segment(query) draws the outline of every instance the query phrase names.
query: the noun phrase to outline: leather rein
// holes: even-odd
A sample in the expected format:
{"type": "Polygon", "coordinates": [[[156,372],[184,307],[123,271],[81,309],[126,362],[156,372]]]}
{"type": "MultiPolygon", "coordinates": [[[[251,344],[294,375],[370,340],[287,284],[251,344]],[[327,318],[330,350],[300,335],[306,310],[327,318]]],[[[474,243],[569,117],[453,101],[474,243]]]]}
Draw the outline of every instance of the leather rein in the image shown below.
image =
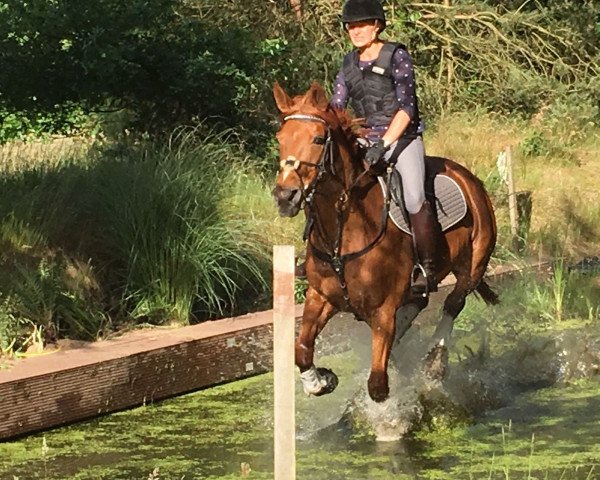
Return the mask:
{"type": "Polygon", "coordinates": [[[378,234],[370,243],[361,249],[350,253],[340,254],[344,222],[344,213],[351,191],[370,170],[365,170],[359,174],[349,187],[345,187],[344,182],[336,175],[333,159],[333,144],[330,125],[319,116],[306,114],[291,114],[283,118],[283,122],[290,120],[295,120],[321,123],[327,127],[326,137],[318,136],[314,138],[313,143],[325,145],[317,163],[299,160],[292,157],[280,161],[280,168],[292,167],[302,186],[302,197],[307,210],[306,219],[306,224],[303,237],[308,243],[314,255],[319,259],[329,264],[337,275],[345,302],[355,315],[359,317],[351,306],[345,276],[345,267],[347,262],[356,259],[370,251],[381,239],[385,235],[391,200],[391,175],[393,167],[387,166],[386,195],[382,211],[380,227],[378,234]],[[319,249],[311,242],[310,237],[316,214],[313,204],[314,196],[318,185],[328,167],[333,178],[342,186],[343,190],[335,204],[337,216],[336,237],[331,254],[319,249]],[[302,165],[318,169],[318,173],[314,180],[306,187],[297,170],[302,165]]]}

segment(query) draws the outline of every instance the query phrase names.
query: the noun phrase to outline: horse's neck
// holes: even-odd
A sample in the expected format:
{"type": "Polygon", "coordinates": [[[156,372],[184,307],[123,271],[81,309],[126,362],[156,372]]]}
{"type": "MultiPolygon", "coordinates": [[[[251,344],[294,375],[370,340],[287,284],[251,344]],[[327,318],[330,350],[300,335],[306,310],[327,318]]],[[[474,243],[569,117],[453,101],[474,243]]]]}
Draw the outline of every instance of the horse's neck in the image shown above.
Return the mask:
{"type": "Polygon", "coordinates": [[[335,134],[334,138],[337,148],[337,152],[334,152],[335,157],[334,162],[334,168],[338,171],[338,175],[346,190],[351,189],[364,170],[360,162],[355,157],[355,152],[351,144],[352,140],[347,138],[342,132],[339,131],[335,134]]]}
{"type": "Polygon", "coordinates": [[[325,249],[337,241],[338,231],[340,220],[342,224],[342,237],[347,237],[348,229],[353,230],[357,229],[366,234],[373,230],[375,223],[373,219],[379,216],[374,213],[379,212],[381,208],[372,190],[377,182],[371,175],[363,175],[364,170],[359,159],[353,158],[355,154],[347,138],[334,138],[336,146],[333,151],[332,168],[324,176],[319,194],[315,196],[315,206],[314,213],[316,223],[318,242],[325,249]]]}

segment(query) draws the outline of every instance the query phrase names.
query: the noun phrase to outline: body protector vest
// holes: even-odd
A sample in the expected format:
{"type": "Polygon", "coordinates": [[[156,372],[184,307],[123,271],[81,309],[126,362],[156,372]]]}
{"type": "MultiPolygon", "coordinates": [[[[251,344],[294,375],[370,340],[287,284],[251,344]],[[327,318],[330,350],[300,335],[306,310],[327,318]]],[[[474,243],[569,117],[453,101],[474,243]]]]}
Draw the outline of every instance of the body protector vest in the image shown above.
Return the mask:
{"type": "MultiPolygon", "coordinates": [[[[357,116],[366,119],[367,126],[384,125],[389,125],[400,108],[400,104],[397,98],[393,82],[392,69],[392,58],[397,48],[406,48],[398,43],[386,42],[382,48],[378,57],[371,65],[363,70],[359,68],[359,56],[358,51],[354,50],[346,55],[343,62],[343,72],[352,107],[357,116]]],[[[417,100],[415,97],[415,116],[402,136],[416,138],[419,122],[419,116],[417,100]]]]}

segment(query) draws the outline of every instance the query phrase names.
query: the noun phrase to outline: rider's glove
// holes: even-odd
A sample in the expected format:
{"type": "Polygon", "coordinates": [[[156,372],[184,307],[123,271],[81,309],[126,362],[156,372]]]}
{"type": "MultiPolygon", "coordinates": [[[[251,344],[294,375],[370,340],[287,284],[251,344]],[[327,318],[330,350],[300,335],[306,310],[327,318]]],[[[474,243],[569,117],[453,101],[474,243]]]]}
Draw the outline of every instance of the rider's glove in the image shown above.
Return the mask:
{"type": "Polygon", "coordinates": [[[379,163],[383,158],[385,154],[389,147],[385,146],[384,142],[381,138],[375,145],[369,147],[365,155],[365,160],[369,167],[373,167],[379,164],[379,163]]]}

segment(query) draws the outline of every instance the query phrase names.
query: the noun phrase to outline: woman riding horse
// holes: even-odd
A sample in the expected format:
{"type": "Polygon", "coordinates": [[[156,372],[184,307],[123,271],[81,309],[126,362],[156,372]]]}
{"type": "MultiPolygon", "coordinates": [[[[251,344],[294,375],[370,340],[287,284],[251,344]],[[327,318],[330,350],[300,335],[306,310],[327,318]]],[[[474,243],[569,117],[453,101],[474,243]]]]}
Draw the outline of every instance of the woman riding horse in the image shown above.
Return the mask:
{"type": "Polygon", "coordinates": [[[425,196],[425,153],[422,139],[423,125],[420,121],[414,71],[411,57],[402,44],[381,41],[379,34],[387,27],[384,11],[378,0],[348,0],[343,8],[341,20],[355,49],[346,55],[335,82],[331,105],[344,110],[349,100],[356,115],[363,118],[366,124],[366,143],[369,147],[364,160],[373,166],[381,162],[394,164],[401,176],[405,206],[409,215],[420,268],[415,269],[415,279],[412,287],[415,294],[425,295],[438,289],[435,274],[435,240],[437,229],[431,207],[425,196]]]}
{"type": "MultiPolygon", "coordinates": [[[[358,50],[347,58],[361,62],[361,48],[368,53],[363,60],[373,60],[368,74],[360,73],[360,63],[342,70],[343,79],[358,114],[366,115],[371,137],[378,140],[366,153],[359,147],[347,112],[332,107],[322,87],[316,83],[303,95],[292,98],[278,85],[274,85],[274,98],[282,116],[282,125],[277,135],[280,146],[280,170],[274,192],[280,215],[292,217],[303,208],[308,221],[305,235],[307,239],[306,268],[308,286],[301,328],[296,343],[296,358],[305,392],[319,396],[331,392],[337,384],[337,377],[329,370],[315,367],[313,362],[315,339],[336,312],[348,311],[369,324],[372,332],[372,360],[368,386],[369,396],[376,401],[384,401],[389,395],[387,367],[394,340],[399,341],[428,301],[428,297],[410,287],[416,259],[411,235],[398,229],[388,217],[389,195],[384,197],[376,176],[363,165],[393,160],[395,151],[403,149],[395,165],[402,171],[405,195],[413,230],[418,238],[418,256],[428,270],[426,278],[441,282],[451,271],[457,279],[454,288],[444,301],[443,313],[433,337],[427,360],[443,356],[456,317],[464,307],[466,296],[474,290],[488,303],[497,303],[497,297],[483,279],[496,239],[496,226],[492,206],[481,182],[462,166],[448,159],[427,157],[422,165],[423,148],[418,128],[416,103],[406,111],[396,95],[395,86],[389,75],[383,103],[383,111],[373,110],[372,93],[385,88],[374,77],[390,65],[377,63],[389,48],[378,40],[378,33],[385,25],[384,11],[377,9],[375,18],[359,19],[350,15],[362,12],[372,16],[373,0],[348,0],[344,10],[351,38],[358,50]],[[465,216],[434,237],[426,232],[440,229],[428,206],[423,190],[425,171],[429,176],[444,175],[459,187],[465,204],[465,216]],[[362,31],[370,32],[370,40],[363,40],[362,31]],[[433,250],[437,255],[435,266],[431,261],[433,250]],[[356,101],[357,92],[365,94],[356,101]]],[[[391,58],[403,58],[407,76],[411,70],[406,51],[399,47],[392,49],[391,58]]]]}
{"type": "MultiPolygon", "coordinates": [[[[307,239],[306,268],[308,284],[301,328],[296,343],[296,359],[305,391],[314,395],[330,393],[338,382],[333,372],[316,368],[313,363],[315,339],[333,315],[340,311],[351,311],[357,318],[367,321],[372,331],[372,362],[368,385],[369,394],[374,401],[384,401],[389,393],[387,367],[393,342],[400,340],[418,314],[428,304],[428,297],[413,295],[410,285],[415,260],[411,236],[397,228],[387,216],[386,202],[376,176],[364,168],[364,151],[358,148],[346,113],[332,108],[321,85],[313,84],[305,95],[292,98],[278,85],[274,85],[274,97],[283,119],[277,138],[280,145],[280,170],[273,193],[281,216],[294,217],[303,207],[307,218],[307,239]]],[[[440,260],[436,265],[436,278],[443,279],[452,271],[457,281],[444,302],[442,317],[434,334],[428,357],[434,359],[444,353],[456,317],[464,307],[466,296],[474,290],[488,303],[497,304],[497,296],[482,279],[496,242],[496,226],[492,205],[481,182],[462,166],[450,160],[436,157],[425,157],[428,175],[445,175],[460,187],[467,208],[464,217],[437,237],[436,247],[440,260]]]]}

